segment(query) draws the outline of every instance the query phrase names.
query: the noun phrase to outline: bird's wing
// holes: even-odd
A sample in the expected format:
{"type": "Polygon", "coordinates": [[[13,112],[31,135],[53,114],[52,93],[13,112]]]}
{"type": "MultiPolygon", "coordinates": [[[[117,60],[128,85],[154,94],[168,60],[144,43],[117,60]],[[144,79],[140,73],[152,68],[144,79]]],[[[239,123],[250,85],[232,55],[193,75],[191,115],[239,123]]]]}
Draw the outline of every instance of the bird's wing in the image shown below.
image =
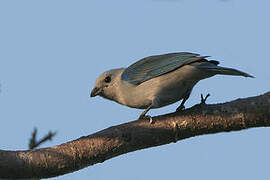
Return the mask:
{"type": "Polygon", "coordinates": [[[161,75],[165,74],[174,70],[184,65],[203,60],[208,56],[201,57],[199,54],[190,53],[186,52],[181,52],[179,53],[173,53],[161,55],[147,57],[142,59],[131,65],[122,73],[121,79],[135,85],[138,85],[148,80],[161,75]]]}

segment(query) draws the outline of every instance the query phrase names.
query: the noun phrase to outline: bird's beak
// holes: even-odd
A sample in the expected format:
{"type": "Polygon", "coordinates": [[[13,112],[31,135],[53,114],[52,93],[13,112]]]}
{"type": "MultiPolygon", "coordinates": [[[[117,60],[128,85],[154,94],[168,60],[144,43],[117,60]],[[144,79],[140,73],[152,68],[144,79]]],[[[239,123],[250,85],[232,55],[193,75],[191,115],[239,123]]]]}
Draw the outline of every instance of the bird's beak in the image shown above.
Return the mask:
{"type": "Polygon", "coordinates": [[[102,90],[102,88],[99,88],[95,87],[91,92],[90,97],[94,97],[98,95],[99,95],[102,90]]]}

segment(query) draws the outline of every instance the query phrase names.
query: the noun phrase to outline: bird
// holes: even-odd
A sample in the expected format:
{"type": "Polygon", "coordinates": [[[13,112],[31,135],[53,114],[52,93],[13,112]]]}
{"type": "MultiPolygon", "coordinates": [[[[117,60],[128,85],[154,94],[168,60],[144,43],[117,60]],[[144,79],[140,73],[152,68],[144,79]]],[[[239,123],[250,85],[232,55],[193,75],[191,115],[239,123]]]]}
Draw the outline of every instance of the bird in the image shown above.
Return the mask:
{"type": "Polygon", "coordinates": [[[252,75],[236,69],[219,66],[219,61],[213,60],[208,60],[209,56],[201,56],[199,54],[188,52],[177,52],[151,56],[143,58],[126,68],[111,69],[103,73],[97,78],[93,89],[90,94],[90,97],[100,96],[107,99],[132,108],[143,109],[145,110],[140,114],[139,119],[147,117],[146,114],[150,109],[159,108],[169,105],[182,100],[181,104],[175,111],[181,111],[185,108],[184,104],[188,99],[194,86],[201,80],[218,74],[225,75],[241,76],[255,78],[252,75]]]}

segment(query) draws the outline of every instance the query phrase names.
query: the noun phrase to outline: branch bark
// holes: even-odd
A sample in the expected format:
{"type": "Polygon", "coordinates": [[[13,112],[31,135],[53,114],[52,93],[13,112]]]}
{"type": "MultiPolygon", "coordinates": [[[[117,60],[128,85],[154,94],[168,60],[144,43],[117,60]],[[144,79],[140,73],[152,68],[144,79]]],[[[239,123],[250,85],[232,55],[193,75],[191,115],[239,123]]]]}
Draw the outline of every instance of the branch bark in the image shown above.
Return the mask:
{"type": "Polygon", "coordinates": [[[111,127],[88,136],[82,137],[76,140],[52,147],[25,151],[6,151],[0,150],[0,178],[47,178],[61,175],[72,172],[97,163],[101,163],[108,159],[112,158],[119,155],[145,148],[167,144],[173,142],[187,138],[205,134],[234,131],[239,130],[256,127],[266,127],[270,126],[270,91],[264,95],[237,100],[221,104],[201,105],[196,105],[179,113],[174,113],[153,117],[153,122],[151,125],[148,120],[138,120],[120,125],[111,127]]]}

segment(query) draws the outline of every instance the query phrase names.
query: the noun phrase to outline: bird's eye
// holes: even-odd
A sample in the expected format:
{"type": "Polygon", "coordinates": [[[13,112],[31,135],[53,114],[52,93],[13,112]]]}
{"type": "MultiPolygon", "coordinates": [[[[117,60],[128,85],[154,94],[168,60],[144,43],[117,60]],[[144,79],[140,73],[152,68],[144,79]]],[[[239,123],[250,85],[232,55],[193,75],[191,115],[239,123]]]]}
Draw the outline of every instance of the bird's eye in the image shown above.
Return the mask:
{"type": "Polygon", "coordinates": [[[111,78],[112,77],[108,76],[103,80],[107,83],[111,82],[111,78]]]}

